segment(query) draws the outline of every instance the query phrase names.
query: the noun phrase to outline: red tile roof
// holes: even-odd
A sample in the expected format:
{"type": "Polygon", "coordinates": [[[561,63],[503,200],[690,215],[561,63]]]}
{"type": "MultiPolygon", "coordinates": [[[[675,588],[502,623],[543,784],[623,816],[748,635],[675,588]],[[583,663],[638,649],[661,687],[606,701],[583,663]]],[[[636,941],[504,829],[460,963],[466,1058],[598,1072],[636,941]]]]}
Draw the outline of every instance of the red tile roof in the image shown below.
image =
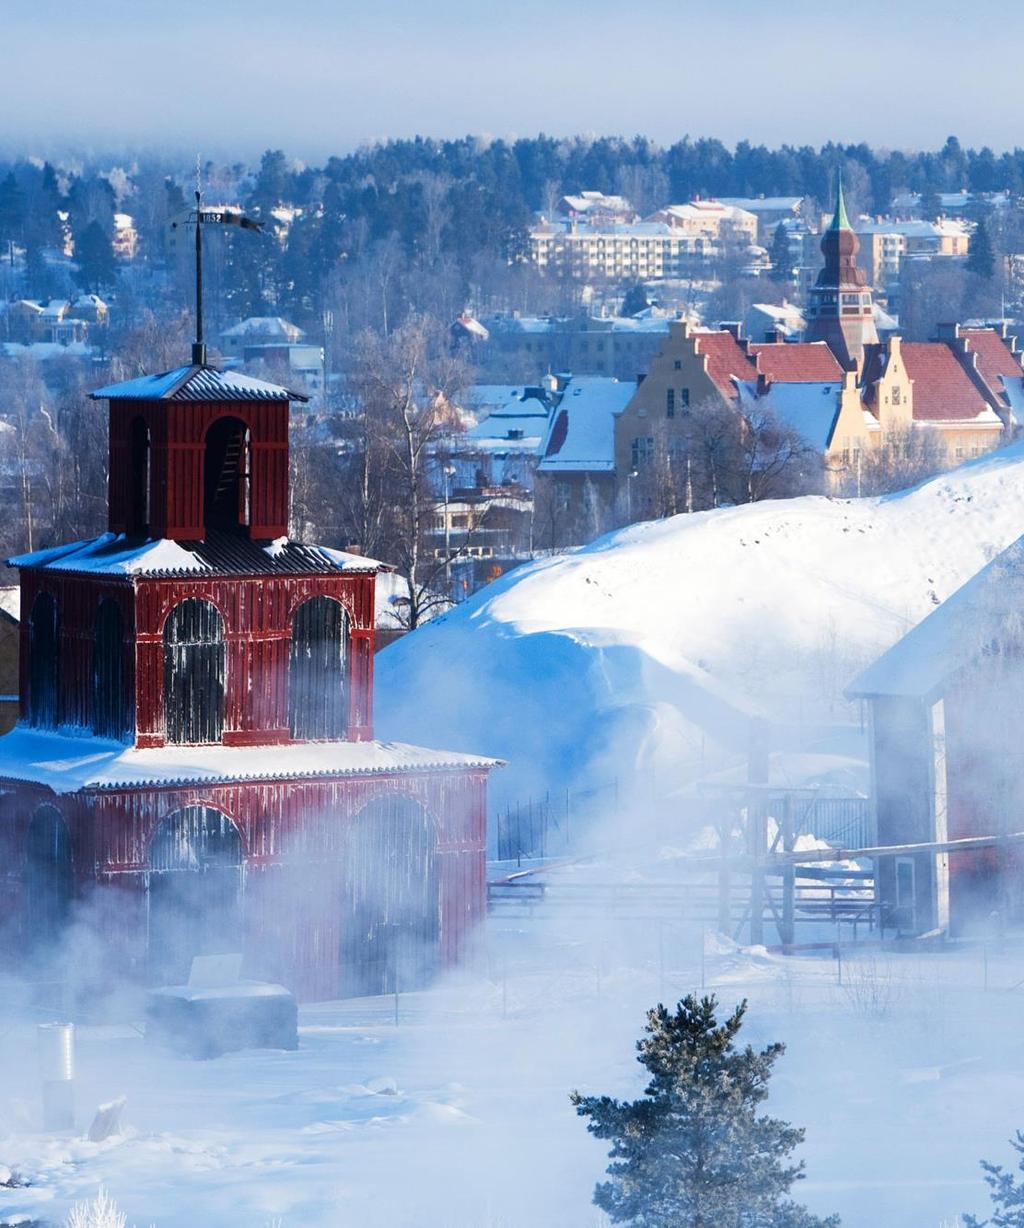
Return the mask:
{"type": "Polygon", "coordinates": [[[795,382],[818,382],[841,381],[843,377],[842,368],[825,341],[815,342],[757,344],[750,346],[750,352],[755,358],[758,370],[774,381],[795,382]]]}
{"type": "Polygon", "coordinates": [[[696,353],[707,356],[707,368],[709,376],[723,396],[732,399],[738,395],[732,378],[748,381],[757,379],[757,370],[731,332],[722,331],[695,334],[696,353]]]}
{"type": "Polygon", "coordinates": [[[948,345],[942,342],[902,342],[901,353],[908,376],[913,382],[913,418],[918,421],[940,421],[971,420],[983,414],[989,406],[948,345]]]}
{"type": "Polygon", "coordinates": [[[967,339],[969,344],[968,353],[976,353],[978,357],[977,369],[986,384],[997,397],[1004,398],[1004,385],[1002,377],[1021,379],[1024,374],[1024,369],[999,333],[993,329],[963,329],[961,335],[967,339]]]}

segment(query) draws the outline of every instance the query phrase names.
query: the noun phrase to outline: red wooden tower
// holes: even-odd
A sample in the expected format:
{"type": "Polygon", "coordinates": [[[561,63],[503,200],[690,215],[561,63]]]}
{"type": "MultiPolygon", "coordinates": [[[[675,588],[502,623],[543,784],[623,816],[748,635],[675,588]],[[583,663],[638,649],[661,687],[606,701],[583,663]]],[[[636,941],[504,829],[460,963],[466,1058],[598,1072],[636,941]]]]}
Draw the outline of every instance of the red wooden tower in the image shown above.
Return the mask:
{"type": "Polygon", "coordinates": [[[7,950],[22,954],[59,947],[60,932],[76,917],[101,935],[113,968],[159,984],[183,980],[194,953],[243,949],[249,975],[277,980],[307,999],[409,987],[458,957],[485,906],[485,786],[492,760],[374,741],[372,707],[375,574],[381,566],[360,556],[288,540],[289,401],[298,397],[281,386],[207,366],[199,346],[192,365],[98,390],[110,406],[109,533],[11,560],[21,570],[21,722],[0,744],[0,840],[7,950]]]}

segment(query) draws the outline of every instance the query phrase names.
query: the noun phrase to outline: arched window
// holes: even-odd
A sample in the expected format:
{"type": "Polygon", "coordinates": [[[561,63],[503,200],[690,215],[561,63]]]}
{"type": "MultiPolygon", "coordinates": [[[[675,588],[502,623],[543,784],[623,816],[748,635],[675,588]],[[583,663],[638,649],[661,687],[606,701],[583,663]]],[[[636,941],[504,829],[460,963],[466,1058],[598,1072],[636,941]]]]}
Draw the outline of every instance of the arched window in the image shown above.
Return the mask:
{"type": "Polygon", "coordinates": [[[240,835],[234,823],[220,811],[206,806],[190,806],[167,817],[158,827],[150,848],[149,893],[149,957],[152,976],[163,983],[180,983],[187,980],[192,958],[200,954],[240,951],[242,939],[241,908],[242,874],[242,851],[240,835]]]}
{"type": "Polygon", "coordinates": [[[249,433],[246,424],[235,418],[225,417],[214,422],[207,433],[204,460],[204,524],[207,529],[237,532],[250,524],[249,492],[249,433]]]}
{"type": "Polygon", "coordinates": [[[73,879],[71,841],[66,824],[56,807],[44,805],[33,814],[28,826],[25,874],[25,934],[28,945],[38,950],[49,948],[58,940],[69,919],[72,899],[73,879]]]}
{"type": "Polygon", "coordinates": [[[165,736],[168,742],[181,744],[214,743],[221,741],[224,721],[225,673],[225,651],[223,621],[217,609],[209,602],[191,598],[183,601],[170,612],[164,627],[165,736]]]}
{"type": "Polygon", "coordinates": [[[341,957],[343,990],[347,996],[361,996],[423,986],[437,968],[440,925],[435,826],[422,806],[412,798],[392,793],[371,802],[355,818],[346,834],[342,861],[346,883],[347,905],[344,915],[341,957]]]}
{"type": "Polygon", "coordinates": [[[128,478],[128,504],[126,518],[128,536],[145,536],[149,534],[150,522],[151,436],[149,427],[143,418],[137,417],[132,421],[129,433],[129,456],[130,468],[128,478]]]}
{"type": "Polygon", "coordinates": [[[56,600],[49,592],[39,592],[33,602],[29,623],[29,675],[28,720],[32,726],[55,727],[58,719],[59,668],[59,651],[60,643],[59,612],[56,600]]]}
{"type": "Polygon", "coordinates": [[[125,682],[123,620],[120,606],[113,600],[109,598],[102,600],[97,611],[95,627],[93,667],[93,730],[100,737],[121,738],[126,733],[128,725],[128,696],[125,682]]]}
{"type": "Polygon", "coordinates": [[[346,679],[347,618],[340,603],[327,597],[315,597],[299,605],[293,614],[289,666],[289,721],[292,738],[309,740],[343,739],[346,730],[348,697],[346,679]]]}

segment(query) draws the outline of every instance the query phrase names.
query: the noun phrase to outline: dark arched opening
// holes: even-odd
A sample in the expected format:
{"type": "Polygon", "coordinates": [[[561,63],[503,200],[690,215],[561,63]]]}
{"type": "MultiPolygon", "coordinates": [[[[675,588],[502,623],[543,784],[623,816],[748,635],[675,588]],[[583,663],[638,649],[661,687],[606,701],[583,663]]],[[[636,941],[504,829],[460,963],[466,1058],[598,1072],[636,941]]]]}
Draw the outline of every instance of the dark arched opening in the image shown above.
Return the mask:
{"type": "Polygon", "coordinates": [[[120,607],[114,600],[107,598],[98,607],[95,623],[93,673],[93,729],[98,736],[122,739],[128,728],[128,696],[125,684],[123,618],[120,607]]]}
{"type": "Polygon", "coordinates": [[[216,607],[205,601],[191,598],[183,601],[170,612],[164,627],[164,695],[166,740],[171,743],[191,744],[220,742],[223,733],[225,685],[225,650],[223,621],[216,607]]]}
{"type": "Polygon", "coordinates": [[[71,841],[66,823],[57,809],[46,804],[35,811],[28,825],[24,888],[24,929],[27,946],[37,953],[52,951],[62,934],[70,917],[73,887],[73,874],[71,841]]]}
{"type": "Polygon", "coordinates": [[[143,418],[137,417],[132,421],[129,432],[128,504],[126,518],[126,529],[129,536],[147,536],[150,528],[151,444],[150,428],[143,418]]]}
{"type": "Polygon", "coordinates": [[[435,828],[424,808],[412,798],[393,794],[371,801],[355,818],[346,835],[343,865],[346,883],[346,905],[343,920],[341,976],[345,996],[371,995],[421,987],[437,969],[440,925],[435,828]]]}
{"type": "Polygon", "coordinates": [[[238,829],[226,815],[210,807],[192,805],[167,817],[159,826],[151,843],[149,881],[149,963],[152,978],[162,984],[181,983],[187,980],[192,959],[197,955],[241,950],[242,847],[238,829]]]}
{"type": "Polygon", "coordinates": [[[241,531],[248,527],[250,520],[249,495],[249,434],[247,426],[240,420],[230,417],[217,419],[207,432],[204,459],[204,525],[208,530],[241,531]]]}
{"type": "Polygon", "coordinates": [[[347,619],[341,603],[326,597],[315,597],[299,605],[293,614],[289,664],[289,721],[292,738],[307,740],[329,740],[344,738],[347,720],[346,651],[347,639],[347,619]]]}
{"type": "Polygon", "coordinates": [[[58,719],[59,672],[59,612],[56,600],[49,592],[39,592],[33,602],[29,623],[29,674],[28,719],[32,726],[55,727],[58,719]]]}

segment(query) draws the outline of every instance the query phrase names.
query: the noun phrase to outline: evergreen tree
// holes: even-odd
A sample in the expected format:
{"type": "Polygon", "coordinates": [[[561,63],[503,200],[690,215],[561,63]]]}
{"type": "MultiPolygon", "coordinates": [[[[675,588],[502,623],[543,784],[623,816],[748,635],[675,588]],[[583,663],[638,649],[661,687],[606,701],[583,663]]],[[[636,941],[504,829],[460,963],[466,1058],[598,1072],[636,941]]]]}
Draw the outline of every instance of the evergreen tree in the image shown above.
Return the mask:
{"type": "Polygon", "coordinates": [[[672,1013],[661,1004],[647,1013],[646,1037],[637,1042],[638,1058],[652,1076],[642,1098],[632,1102],[571,1093],[578,1114],[590,1118],[587,1129],[598,1138],[611,1140],[609,1180],[595,1187],[594,1202],[617,1223],[630,1223],[647,1228],[836,1228],[838,1218],[818,1219],[787,1198],[792,1184],[803,1176],[803,1163],[792,1163],[790,1154],[804,1139],[804,1130],[756,1112],[765,1099],[773,1067],[785,1047],[775,1043],[758,1052],[749,1046],[741,1050],[734,1044],[747,1007],[744,1000],[721,1025],[716,1018],[717,999],[688,995],[672,1013]]]}
{"type": "Polygon", "coordinates": [[[74,278],[85,291],[100,291],[114,285],[117,279],[117,268],[110,239],[98,222],[92,220],[75,238],[75,256],[78,268],[74,278]]]}
{"type": "Polygon", "coordinates": [[[788,282],[792,280],[793,266],[789,245],[788,234],[784,225],[780,220],[774,232],[770,253],[770,279],[776,282],[788,282]]]}
{"type": "Polygon", "coordinates": [[[0,248],[6,248],[8,244],[22,239],[24,224],[24,199],[13,172],[9,172],[5,179],[0,184],[0,248]]]}
{"type": "MultiPolygon", "coordinates": [[[[1024,1181],[1017,1180],[1012,1172],[987,1161],[982,1161],[981,1165],[985,1173],[985,1180],[989,1187],[994,1214],[990,1220],[980,1221],[970,1215],[963,1216],[965,1228],[983,1228],[986,1224],[994,1228],[1024,1228],[1024,1181]]],[[[1010,1140],[1010,1144],[1018,1154],[1018,1171],[1024,1174],[1024,1132],[1017,1131],[1015,1138],[1010,1140]]]]}
{"type": "Polygon", "coordinates": [[[923,220],[935,221],[941,216],[942,210],[941,200],[937,190],[931,184],[921,193],[918,208],[923,220]]]}
{"type": "Polygon", "coordinates": [[[984,219],[979,219],[970,241],[969,251],[965,266],[967,270],[987,280],[993,277],[995,270],[995,256],[990,236],[984,219]]]}
{"type": "Polygon", "coordinates": [[[624,297],[622,308],[622,315],[628,317],[634,317],[647,308],[650,304],[643,286],[640,282],[634,282],[627,290],[624,297]]]}

